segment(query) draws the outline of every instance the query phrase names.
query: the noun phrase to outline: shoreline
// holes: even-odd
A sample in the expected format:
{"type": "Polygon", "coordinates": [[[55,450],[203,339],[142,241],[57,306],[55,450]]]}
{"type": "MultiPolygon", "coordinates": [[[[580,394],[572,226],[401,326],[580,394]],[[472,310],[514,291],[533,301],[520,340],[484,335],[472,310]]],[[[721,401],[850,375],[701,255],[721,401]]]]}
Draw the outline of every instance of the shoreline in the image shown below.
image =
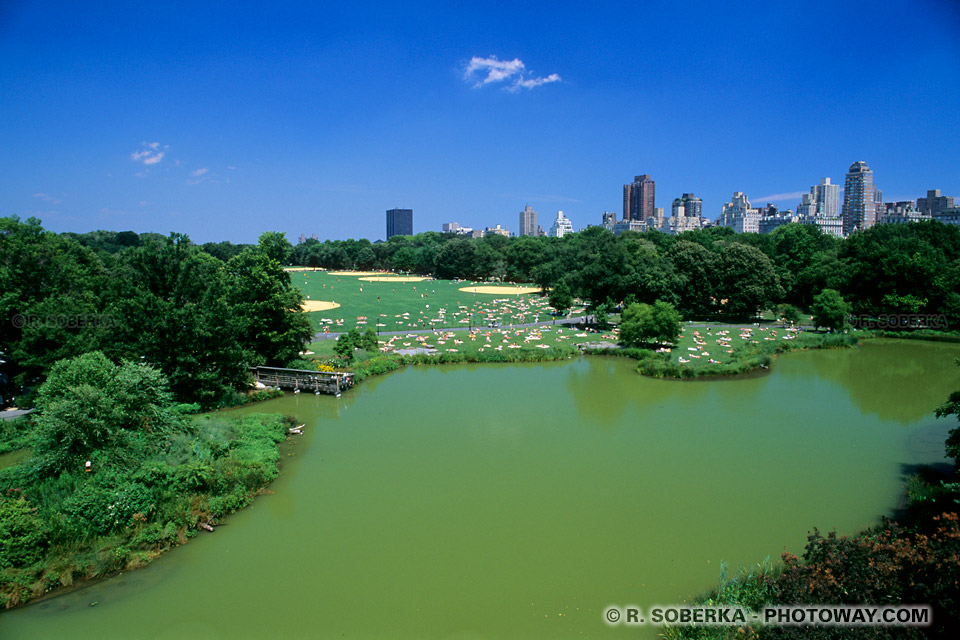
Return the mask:
{"type": "MultiPolygon", "coordinates": [[[[358,382],[370,377],[395,371],[404,366],[459,364],[510,364],[560,361],[579,356],[600,356],[636,359],[622,348],[613,349],[571,350],[572,345],[566,349],[556,346],[543,350],[524,350],[518,353],[494,352],[481,358],[473,354],[418,354],[414,355],[388,354],[359,363],[373,366],[360,368],[353,367],[358,382]]],[[[865,339],[909,339],[953,343],[960,342],[960,334],[892,336],[890,332],[864,331],[847,344],[791,346],[785,349],[772,348],[770,365],[756,367],[740,372],[713,372],[690,376],[655,376],[644,373],[638,364],[637,373],[645,377],[682,382],[687,381],[714,382],[756,378],[769,375],[778,356],[795,351],[821,350],[859,346],[865,339]]],[[[68,585],[62,585],[35,595],[25,601],[3,607],[0,612],[40,604],[62,595],[77,592],[118,576],[150,566],[154,560],[176,548],[189,543],[192,536],[184,535],[184,541],[168,545],[161,549],[144,552],[139,561],[102,575],[76,579],[68,585]]],[[[219,520],[226,520],[231,515],[254,504],[256,497],[269,493],[272,481],[248,493],[248,503],[239,509],[223,515],[219,520]]],[[[277,445],[278,451],[288,448],[292,441],[289,436],[277,445]]],[[[284,455],[277,462],[279,472],[283,471],[284,455]]],[[[274,398],[274,396],[255,400],[253,404],[274,398]]],[[[824,338],[845,334],[822,334],[824,338]]],[[[907,491],[906,486],[900,497],[900,503],[907,491]]],[[[219,521],[218,526],[227,523],[219,521]]],[[[199,532],[199,524],[194,528],[199,532]]]]}

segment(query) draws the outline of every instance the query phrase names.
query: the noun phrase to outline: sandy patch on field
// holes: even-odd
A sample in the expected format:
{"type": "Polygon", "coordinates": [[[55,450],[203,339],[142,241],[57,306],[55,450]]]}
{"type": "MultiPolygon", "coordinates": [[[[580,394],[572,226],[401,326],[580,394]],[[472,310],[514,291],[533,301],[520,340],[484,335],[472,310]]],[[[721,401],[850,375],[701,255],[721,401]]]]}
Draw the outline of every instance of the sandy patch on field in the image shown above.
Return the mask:
{"type": "Polygon", "coordinates": [[[471,293],[492,294],[511,294],[515,295],[537,293],[541,291],[540,287],[521,287],[505,285],[498,286],[494,285],[490,286],[483,286],[463,287],[458,290],[471,293]]]}
{"type": "Polygon", "coordinates": [[[302,305],[303,310],[307,312],[324,311],[340,307],[341,305],[337,303],[329,301],[321,301],[307,300],[302,305]]]}
{"type": "Polygon", "coordinates": [[[383,275],[382,272],[368,271],[333,271],[328,274],[334,276],[370,276],[383,275]]]}
{"type": "Polygon", "coordinates": [[[425,277],[401,276],[396,276],[380,275],[382,276],[364,277],[360,277],[358,280],[370,282],[419,282],[429,279],[425,277]]]}

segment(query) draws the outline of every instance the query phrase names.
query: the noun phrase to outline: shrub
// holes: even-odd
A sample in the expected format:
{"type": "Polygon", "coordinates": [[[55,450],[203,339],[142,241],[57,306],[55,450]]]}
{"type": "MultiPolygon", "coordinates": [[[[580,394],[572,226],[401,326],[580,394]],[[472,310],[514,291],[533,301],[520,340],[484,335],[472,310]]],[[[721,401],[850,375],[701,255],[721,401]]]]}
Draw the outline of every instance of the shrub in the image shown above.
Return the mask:
{"type": "Polygon", "coordinates": [[[46,532],[42,522],[36,515],[25,498],[18,495],[14,497],[0,497],[0,569],[15,567],[26,567],[40,560],[47,543],[46,532]]]}

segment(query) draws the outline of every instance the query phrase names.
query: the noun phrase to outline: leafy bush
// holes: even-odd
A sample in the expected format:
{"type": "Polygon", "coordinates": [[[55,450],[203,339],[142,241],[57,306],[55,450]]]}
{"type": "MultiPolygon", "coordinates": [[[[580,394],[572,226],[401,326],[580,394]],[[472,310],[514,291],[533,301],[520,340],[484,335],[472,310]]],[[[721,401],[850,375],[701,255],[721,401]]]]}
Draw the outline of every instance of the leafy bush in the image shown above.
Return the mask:
{"type": "Polygon", "coordinates": [[[151,511],[153,506],[152,494],[143,484],[129,482],[109,487],[103,487],[85,484],[63,503],[63,514],[78,528],[79,536],[103,535],[130,524],[134,513],[146,514],[151,511]]]}
{"type": "Polygon", "coordinates": [[[10,491],[16,497],[0,497],[0,570],[12,567],[26,567],[38,561],[42,556],[47,543],[45,529],[41,520],[35,515],[34,510],[22,495],[15,495],[21,492],[10,491]]]}

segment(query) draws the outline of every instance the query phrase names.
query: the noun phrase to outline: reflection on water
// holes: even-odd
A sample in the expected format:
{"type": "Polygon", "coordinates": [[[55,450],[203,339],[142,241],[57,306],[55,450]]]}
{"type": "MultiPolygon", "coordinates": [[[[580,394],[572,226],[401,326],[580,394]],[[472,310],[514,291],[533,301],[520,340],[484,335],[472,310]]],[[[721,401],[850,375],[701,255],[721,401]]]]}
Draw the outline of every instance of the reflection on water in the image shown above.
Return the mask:
{"type": "Polygon", "coordinates": [[[951,391],[956,390],[960,369],[955,363],[958,353],[957,345],[913,340],[867,340],[858,348],[856,357],[850,357],[846,349],[818,352],[816,357],[805,358],[806,367],[792,367],[789,375],[806,376],[811,369],[820,377],[840,384],[863,412],[904,424],[909,424],[929,415],[932,410],[944,402],[951,391]]]}
{"type": "MultiPolygon", "coordinates": [[[[606,628],[600,616],[607,605],[675,603],[716,582],[721,562],[749,565],[788,550],[800,553],[811,527],[851,533],[896,508],[903,486],[903,468],[944,458],[932,411],[960,381],[957,346],[887,343],[846,351],[796,353],[781,358],[769,376],[713,383],[650,380],[637,375],[631,361],[602,357],[544,364],[414,367],[368,381],[337,399],[300,393],[242,410],[293,413],[306,425],[305,435],[283,446],[283,474],[252,508],[232,516],[226,525],[161,558],[154,566],[56,599],[0,615],[0,637],[340,637],[636,637],[634,630],[606,628]]],[[[645,627],[639,637],[654,637],[655,629],[645,627]]]]}

